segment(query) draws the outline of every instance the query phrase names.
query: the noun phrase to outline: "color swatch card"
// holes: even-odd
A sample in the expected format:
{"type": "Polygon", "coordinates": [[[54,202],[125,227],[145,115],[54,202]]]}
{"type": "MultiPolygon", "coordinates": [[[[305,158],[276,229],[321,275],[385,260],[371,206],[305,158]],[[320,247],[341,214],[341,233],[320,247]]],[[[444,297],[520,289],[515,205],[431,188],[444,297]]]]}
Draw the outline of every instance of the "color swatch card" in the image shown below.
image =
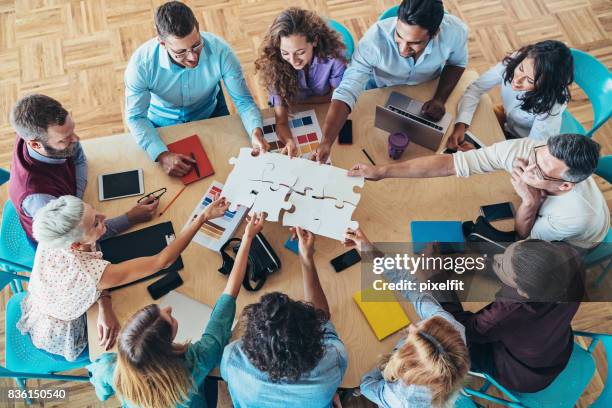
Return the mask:
{"type": "MultiPolygon", "coordinates": [[[[247,208],[239,205],[235,212],[227,210],[223,216],[218,218],[206,221],[195,236],[193,241],[211,250],[219,252],[222,246],[232,237],[246,214],[247,208]]],[[[186,226],[211,203],[220,196],[223,188],[223,184],[214,181],[192,213],[186,226]]]]}
{"type": "Polygon", "coordinates": [[[386,291],[376,291],[373,289],[364,289],[366,290],[355,293],[353,297],[375,334],[378,340],[382,340],[392,334],[407,326],[410,322],[401,306],[394,296],[392,292],[386,291]],[[374,300],[370,301],[363,301],[362,297],[364,294],[369,298],[374,300]]]}
{"type": "MultiPolygon", "coordinates": [[[[322,138],[322,132],[320,127],[314,110],[308,110],[290,115],[288,122],[289,127],[298,150],[298,156],[305,158],[310,158],[311,154],[318,146],[322,138]]],[[[279,152],[286,145],[277,137],[276,130],[275,117],[265,118],[263,130],[265,139],[270,145],[270,152],[279,152]]]]}
{"type": "Polygon", "coordinates": [[[167,145],[168,150],[174,153],[178,153],[183,154],[196,160],[196,164],[194,164],[191,171],[181,178],[181,181],[186,185],[214,174],[213,168],[197,134],[192,136],[185,138],[167,145]]]}

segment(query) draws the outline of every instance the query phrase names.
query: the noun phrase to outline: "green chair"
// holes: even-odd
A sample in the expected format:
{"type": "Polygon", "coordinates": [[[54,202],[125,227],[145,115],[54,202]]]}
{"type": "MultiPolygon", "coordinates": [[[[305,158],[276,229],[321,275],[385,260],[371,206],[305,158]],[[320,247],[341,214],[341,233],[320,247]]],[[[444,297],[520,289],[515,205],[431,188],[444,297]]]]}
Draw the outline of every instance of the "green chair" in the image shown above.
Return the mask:
{"type": "Polygon", "coordinates": [[[589,137],[612,116],[612,74],[608,68],[594,57],[587,53],[576,49],[571,49],[574,62],[574,79],[577,85],[585,92],[591,103],[594,114],[594,122],[591,129],[587,132],[584,128],[567,109],[563,112],[561,133],[573,133],[584,134],[589,137]]]}
{"type": "Polygon", "coordinates": [[[398,13],[399,8],[399,4],[395,6],[391,7],[385,11],[379,16],[379,20],[381,20],[392,17],[396,17],[398,13]]]}
{"type": "MultiPolygon", "coordinates": [[[[499,405],[517,408],[569,408],[574,407],[589,384],[595,372],[596,367],[593,352],[597,344],[601,341],[606,352],[606,359],[608,367],[612,367],[612,335],[582,332],[574,332],[575,336],[587,337],[591,339],[590,346],[586,349],[574,342],[573,352],[566,367],[550,385],[543,390],[533,393],[520,393],[508,390],[487,374],[469,372],[473,375],[485,379],[485,383],[478,391],[465,386],[464,391],[470,396],[480,398],[499,405]],[[487,389],[492,385],[504,394],[505,398],[496,397],[486,393],[487,389]]],[[[594,408],[612,407],[612,376],[608,375],[604,388],[599,398],[590,406],[594,408]]]]}
{"type": "Polygon", "coordinates": [[[343,25],[335,20],[331,19],[330,18],[329,23],[330,27],[340,34],[341,34],[343,42],[346,48],[345,54],[345,58],[350,61],[351,58],[354,51],[355,44],[351,34],[347,28],[343,25]]]}
{"type": "MultiPolygon", "coordinates": [[[[76,361],[72,362],[67,361],[36,348],[33,344],[29,335],[23,335],[16,326],[21,317],[21,302],[27,292],[18,292],[11,296],[6,307],[5,324],[5,366],[0,366],[0,378],[14,378],[17,384],[21,390],[26,390],[26,379],[40,379],[89,382],[89,376],[62,375],[57,373],[84,367],[90,362],[87,353],[83,353],[76,361]]],[[[0,291],[13,280],[28,281],[29,277],[18,275],[13,273],[0,271],[0,291]]],[[[26,400],[28,404],[32,401],[26,400]]]]}

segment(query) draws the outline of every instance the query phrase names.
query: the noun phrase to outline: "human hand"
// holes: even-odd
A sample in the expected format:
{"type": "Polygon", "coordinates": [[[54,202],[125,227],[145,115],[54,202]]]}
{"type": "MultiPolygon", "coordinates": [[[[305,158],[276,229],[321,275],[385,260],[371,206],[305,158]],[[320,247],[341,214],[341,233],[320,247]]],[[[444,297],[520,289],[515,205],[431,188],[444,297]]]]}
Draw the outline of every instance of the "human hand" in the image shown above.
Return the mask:
{"type": "Polygon", "coordinates": [[[132,224],[143,223],[151,220],[154,216],[156,212],[159,205],[159,200],[152,196],[138,204],[133,207],[126,213],[129,221],[132,224]]]}
{"type": "Polygon", "coordinates": [[[281,150],[281,154],[288,155],[290,158],[295,157],[298,155],[298,149],[293,139],[289,139],[286,143],[285,147],[281,150]]]}
{"type": "Polygon", "coordinates": [[[447,142],[447,148],[455,150],[459,150],[459,146],[464,142],[466,126],[462,123],[456,123],[452,132],[447,142]]]}
{"type": "Polygon", "coordinates": [[[440,101],[435,99],[428,100],[430,101],[425,102],[422,108],[422,113],[429,118],[434,121],[438,121],[444,116],[445,112],[445,108],[444,103],[440,101]]]}
{"type": "Polygon", "coordinates": [[[311,160],[316,161],[320,163],[326,163],[330,155],[331,149],[331,144],[327,142],[323,141],[325,142],[320,143],[316,149],[312,154],[311,156],[311,160]]]}
{"type": "Polygon", "coordinates": [[[221,197],[216,199],[206,207],[204,211],[202,212],[205,219],[208,220],[216,218],[223,216],[228,209],[230,205],[230,201],[227,201],[225,197],[221,197]]]}
{"type": "Polygon", "coordinates": [[[120,324],[114,312],[109,298],[105,297],[100,299],[97,324],[99,345],[103,347],[105,351],[110,350],[114,345],[120,329],[120,324]]]}
{"type": "Polygon", "coordinates": [[[257,155],[261,152],[268,152],[270,148],[269,143],[265,139],[262,132],[261,128],[257,128],[253,131],[252,140],[253,155],[257,155]]]}
{"type": "Polygon", "coordinates": [[[469,142],[464,140],[458,147],[457,151],[463,151],[463,152],[476,149],[475,145],[469,142]]]}
{"type": "Polygon", "coordinates": [[[254,213],[247,218],[247,225],[244,234],[244,238],[252,239],[256,234],[262,231],[266,217],[266,213],[260,212],[262,213],[254,213]]]}
{"type": "Polygon", "coordinates": [[[197,163],[194,159],[188,156],[180,154],[167,151],[160,154],[157,160],[160,164],[165,172],[169,175],[175,177],[181,177],[188,173],[191,169],[193,165],[197,163]]]}
{"type": "Polygon", "coordinates": [[[348,172],[348,176],[360,176],[364,177],[369,180],[377,181],[383,178],[379,167],[377,167],[367,164],[363,164],[359,163],[352,166],[348,172]]]}
{"type": "Polygon", "coordinates": [[[346,247],[355,247],[361,252],[368,252],[373,251],[374,247],[367,237],[360,228],[353,230],[349,228],[345,233],[344,238],[343,245],[346,247]]]}
{"type": "Polygon", "coordinates": [[[302,261],[312,261],[314,255],[315,249],[314,247],[315,237],[313,233],[307,230],[300,227],[290,228],[290,230],[292,233],[292,239],[295,239],[297,236],[298,242],[299,253],[302,261]]]}
{"type": "Polygon", "coordinates": [[[527,161],[523,159],[515,159],[513,166],[513,170],[511,178],[511,182],[516,192],[521,198],[522,202],[527,205],[540,205],[544,197],[544,191],[531,186],[524,181],[524,175],[527,165],[527,161]]]}

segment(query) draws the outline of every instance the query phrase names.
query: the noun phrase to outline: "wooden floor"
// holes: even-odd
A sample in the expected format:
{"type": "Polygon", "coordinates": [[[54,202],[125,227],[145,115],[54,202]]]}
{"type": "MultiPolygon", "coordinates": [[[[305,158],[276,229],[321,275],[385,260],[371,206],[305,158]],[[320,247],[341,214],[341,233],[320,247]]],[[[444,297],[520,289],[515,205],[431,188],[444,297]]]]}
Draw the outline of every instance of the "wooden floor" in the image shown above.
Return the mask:
{"type": "MultiPolygon", "coordinates": [[[[126,131],[122,120],[123,102],[123,73],[130,55],[137,46],[154,35],[152,16],[154,8],[164,1],[154,0],[0,0],[0,166],[8,169],[14,137],[8,121],[10,108],[19,96],[34,92],[45,93],[58,99],[70,110],[77,124],[77,132],[83,139],[103,136],[126,131]]],[[[545,39],[557,39],[594,55],[608,66],[612,67],[612,0],[444,0],[446,9],[461,18],[470,28],[470,68],[481,72],[496,63],[508,52],[525,44],[545,39]]],[[[222,36],[231,44],[241,61],[246,78],[259,106],[265,107],[266,93],[253,74],[253,63],[266,28],[278,12],[289,5],[296,5],[317,10],[320,14],[337,20],[347,26],[357,41],[386,8],[397,3],[392,0],[200,0],[186,2],[194,9],[202,29],[222,36]]],[[[606,332],[612,332],[612,304],[582,304],[574,323],[576,329],[606,332]]],[[[67,387],[71,393],[70,403],[44,405],[79,407],[118,406],[116,399],[102,405],[87,384],[63,383],[56,386],[67,387]]],[[[592,112],[586,96],[575,88],[570,110],[588,129],[592,123],[592,112]]],[[[586,406],[599,392],[606,375],[603,358],[599,354],[597,366],[602,366],[579,405],[586,406]]],[[[594,136],[602,145],[604,154],[612,154],[612,123],[608,123],[594,136]]],[[[607,200],[612,203],[612,187],[599,180],[607,200]]],[[[222,393],[220,407],[231,406],[226,394],[222,393]]],[[[4,342],[3,327],[4,314],[1,309],[0,342],[4,342]]],[[[0,305],[6,304],[7,292],[1,294],[0,305]]],[[[356,401],[348,406],[369,406],[364,402],[356,401]]],[[[0,395],[0,406],[16,406],[3,400],[0,395]]],[[[7,197],[4,187],[0,192],[0,199],[7,197]]],[[[13,384],[5,381],[0,386],[13,384]]]]}

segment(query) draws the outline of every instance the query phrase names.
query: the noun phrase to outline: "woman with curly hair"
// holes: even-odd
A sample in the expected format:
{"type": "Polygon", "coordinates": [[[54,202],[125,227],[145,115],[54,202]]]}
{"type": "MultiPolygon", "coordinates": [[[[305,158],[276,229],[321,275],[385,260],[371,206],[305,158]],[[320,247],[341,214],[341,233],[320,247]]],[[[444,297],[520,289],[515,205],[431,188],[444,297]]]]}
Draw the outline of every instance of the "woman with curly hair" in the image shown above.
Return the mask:
{"type": "Polygon", "coordinates": [[[464,135],[470,124],[474,113],[480,101],[480,96],[500,84],[503,104],[495,107],[494,111],[507,138],[530,138],[543,141],[560,133],[563,112],[566,108],[571,96],[569,87],[573,80],[573,59],[569,48],[561,42],[554,40],[547,40],[523,47],[483,74],[467,88],[458,105],[455,127],[448,141],[448,147],[452,149],[468,150],[474,147],[464,142],[464,135]]]}
{"type": "Polygon", "coordinates": [[[325,21],[313,11],[292,7],[282,12],[274,21],[268,30],[261,47],[261,54],[255,62],[256,72],[260,72],[262,84],[270,91],[269,104],[275,108],[276,126],[276,133],[285,144],[282,153],[292,156],[297,155],[297,147],[294,142],[288,124],[288,114],[292,106],[298,103],[326,103],[330,101],[333,90],[338,86],[343,76],[346,66],[344,55],[345,47],[339,34],[327,25],[325,21]]]}
{"type": "Polygon", "coordinates": [[[337,388],[341,384],[348,362],[347,352],[330,320],[329,306],[320,284],[313,259],[314,247],[314,235],[297,227],[296,232],[299,239],[299,251],[304,283],[305,301],[296,301],[281,293],[276,292],[263,295],[259,303],[249,305],[243,311],[242,318],[245,328],[244,336],[228,345],[224,351],[220,367],[222,377],[227,383],[234,405],[238,407],[251,407],[284,408],[289,406],[319,408],[330,408],[337,388]]]}

